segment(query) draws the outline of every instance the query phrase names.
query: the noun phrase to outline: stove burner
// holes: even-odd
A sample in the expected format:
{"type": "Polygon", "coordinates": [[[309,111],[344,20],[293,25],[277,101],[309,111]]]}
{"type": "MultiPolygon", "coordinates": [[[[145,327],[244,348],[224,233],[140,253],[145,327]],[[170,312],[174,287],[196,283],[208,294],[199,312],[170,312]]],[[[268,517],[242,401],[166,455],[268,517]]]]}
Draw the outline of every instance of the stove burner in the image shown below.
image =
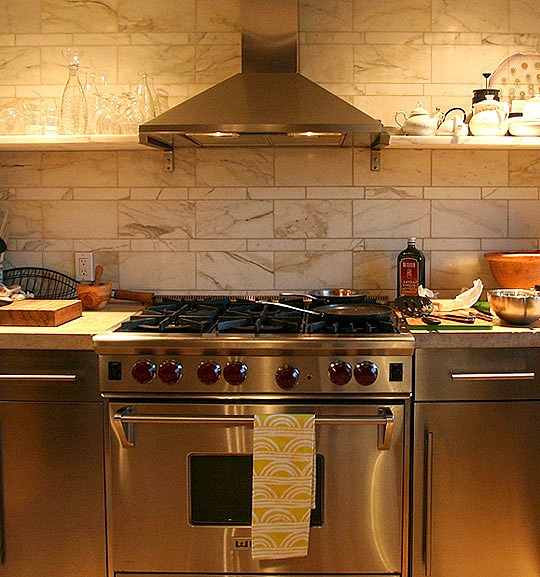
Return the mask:
{"type": "MultiPolygon", "coordinates": [[[[326,320],[301,312],[269,307],[249,299],[225,298],[207,298],[186,297],[165,304],[150,306],[123,323],[118,330],[125,332],[173,333],[209,334],[207,333],[252,335],[275,334],[322,334],[354,336],[398,333],[397,320],[393,312],[376,318],[369,316],[352,320],[326,320]]],[[[299,308],[309,309],[315,305],[299,299],[285,301],[299,308]]]]}

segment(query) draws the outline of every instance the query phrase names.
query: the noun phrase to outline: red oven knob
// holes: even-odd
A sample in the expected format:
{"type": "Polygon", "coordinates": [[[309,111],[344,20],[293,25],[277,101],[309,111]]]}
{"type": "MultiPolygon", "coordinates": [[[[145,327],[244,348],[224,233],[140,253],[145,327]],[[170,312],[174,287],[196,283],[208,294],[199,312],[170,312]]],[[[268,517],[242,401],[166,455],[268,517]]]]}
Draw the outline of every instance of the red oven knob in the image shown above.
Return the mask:
{"type": "Polygon", "coordinates": [[[153,380],[156,372],[156,364],[149,360],[142,360],[135,363],[132,368],[132,375],[134,379],[138,382],[142,384],[148,383],[153,380]]]}
{"type": "Polygon", "coordinates": [[[342,386],[347,384],[351,380],[353,373],[352,367],[348,362],[340,361],[336,361],[329,364],[328,374],[330,379],[332,383],[342,386]]]}
{"type": "Polygon", "coordinates": [[[174,384],[181,378],[182,374],[182,368],[181,364],[174,360],[170,359],[163,362],[158,366],[157,372],[159,379],[163,382],[167,384],[174,384]]]}
{"type": "Polygon", "coordinates": [[[298,384],[300,375],[300,371],[295,367],[291,365],[285,365],[278,368],[275,375],[275,379],[277,384],[281,389],[288,390],[294,388],[298,384]]]}
{"type": "Polygon", "coordinates": [[[378,376],[378,368],[376,364],[370,361],[362,361],[355,366],[354,373],[355,378],[358,383],[363,386],[368,386],[374,383],[378,376]]]}
{"type": "Polygon", "coordinates": [[[224,379],[230,384],[236,386],[242,384],[247,377],[247,373],[248,367],[242,362],[238,361],[234,361],[229,363],[224,367],[223,372],[224,379]]]}
{"type": "Polygon", "coordinates": [[[218,363],[211,361],[202,361],[197,369],[197,377],[201,383],[210,385],[215,383],[219,380],[221,373],[221,367],[218,363]]]}

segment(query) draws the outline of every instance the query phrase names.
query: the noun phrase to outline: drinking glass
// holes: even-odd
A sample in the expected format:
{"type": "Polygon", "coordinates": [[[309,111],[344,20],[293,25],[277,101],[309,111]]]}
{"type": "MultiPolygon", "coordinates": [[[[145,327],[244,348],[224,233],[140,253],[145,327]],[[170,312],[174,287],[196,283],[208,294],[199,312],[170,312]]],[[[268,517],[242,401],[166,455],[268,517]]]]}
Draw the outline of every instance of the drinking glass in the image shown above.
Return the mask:
{"type": "Polygon", "coordinates": [[[43,134],[43,126],[41,116],[40,100],[38,99],[23,100],[23,116],[26,134],[31,135],[38,135],[43,134]]]}

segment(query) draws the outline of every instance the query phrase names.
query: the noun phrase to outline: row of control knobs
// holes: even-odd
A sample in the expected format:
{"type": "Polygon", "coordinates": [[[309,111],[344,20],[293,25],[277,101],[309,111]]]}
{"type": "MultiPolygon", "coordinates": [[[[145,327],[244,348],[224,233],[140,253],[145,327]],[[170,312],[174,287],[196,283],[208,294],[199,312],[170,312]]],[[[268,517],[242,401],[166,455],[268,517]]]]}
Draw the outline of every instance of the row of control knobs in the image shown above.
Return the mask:
{"type": "MultiPolygon", "coordinates": [[[[349,362],[337,360],[329,364],[328,371],[328,377],[333,384],[343,386],[349,383],[353,379],[362,386],[368,386],[374,383],[378,376],[378,369],[376,364],[371,361],[360,361],[353,367],[349,362]]],[[[197,378],[202,384],[213,385],[222,377],[229,385],[236,386],[241,385],[246,379],[248,375],[248,367],[243,361],[230,361],[222,368],[219,363],[212,361],[202,361],[197,368],[197,378]]],[[[139,383],[144,384],[152,382],[156,377],[165,384],[174,384],[179,381],[182,376],[183,367],[179,362],[173,359],[163,361],[158,365],[150,360],[141,360],[135,363],[132,368],[132,377],[139,383]]],[[[281,389],[290,390],[300,383],[301,374],[298,368],[289,364],[284,364],[275,371],[275,382],[281,389]]]]}

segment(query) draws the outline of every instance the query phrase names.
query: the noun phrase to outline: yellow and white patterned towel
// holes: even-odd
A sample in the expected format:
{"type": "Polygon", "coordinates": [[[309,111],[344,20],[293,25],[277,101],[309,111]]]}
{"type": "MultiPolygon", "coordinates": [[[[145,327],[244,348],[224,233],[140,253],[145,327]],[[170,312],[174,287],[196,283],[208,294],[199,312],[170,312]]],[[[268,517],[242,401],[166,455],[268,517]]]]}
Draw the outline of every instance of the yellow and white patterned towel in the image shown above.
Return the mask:
{"type": "Polygon", "coordinates": [[[310,521],[310,511],[315,505],[315,416],[311,414],[275,414],[271,415],[254,415],[252,531],[252,559],[276,559],[306,556],[308,552],[310,521]]]}

